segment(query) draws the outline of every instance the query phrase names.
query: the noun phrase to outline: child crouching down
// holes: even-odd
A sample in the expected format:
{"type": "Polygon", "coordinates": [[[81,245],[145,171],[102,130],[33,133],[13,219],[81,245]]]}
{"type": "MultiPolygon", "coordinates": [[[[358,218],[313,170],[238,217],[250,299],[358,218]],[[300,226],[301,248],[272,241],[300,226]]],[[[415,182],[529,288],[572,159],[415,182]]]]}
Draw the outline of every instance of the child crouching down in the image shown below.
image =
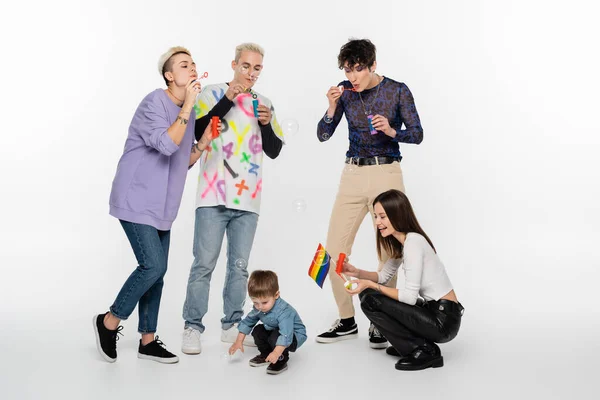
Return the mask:
{"type": "Polygon", "coordinates": [[[239,332],[236,341],[229,349],[229,353],[233,354],[238,349],[244,352],[243,343],[244,339],[251,331],[260,354],[249,361],[250,366],[256,367],[269,364],[266,373],[275,375],[287,370],[287,363],[289,359],[289,351],[294,352],[307,340],[306,329],[301,319],[295,309],[280,297],[277,275],[273,271],[263,270],[256,270],[250,275],[248,283],[248,293],[253,303],[253,308],[238,325],[239,332]],[[260,319],[262,324],[257,325],[260,319]]]}

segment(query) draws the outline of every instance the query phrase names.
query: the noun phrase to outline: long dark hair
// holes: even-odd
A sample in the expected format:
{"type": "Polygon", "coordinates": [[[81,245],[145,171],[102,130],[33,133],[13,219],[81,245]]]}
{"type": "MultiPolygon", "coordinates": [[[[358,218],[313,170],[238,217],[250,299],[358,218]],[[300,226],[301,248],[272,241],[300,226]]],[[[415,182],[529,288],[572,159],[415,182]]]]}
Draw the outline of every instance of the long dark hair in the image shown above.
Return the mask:
{"type": "MultiPolygon", "coordinates": [[[[405,194],[398,190],[392,189],[378,195],[373,202],[373,208],[378,202],[382,206],[393,228],[398,232],[402,232],[406,233],[413,232],[418,233],[423,236],[434,250],[436,251],[432,242],[422,229],[414,213],[413,209],[409,200],[405,194]]],[[[382,249],[392,258],[401,259],[403,255],[403,245],[391,235],[384,238],[379,233],[377,236],[377,250],[379,259],[382,259],[382,249]]]]}

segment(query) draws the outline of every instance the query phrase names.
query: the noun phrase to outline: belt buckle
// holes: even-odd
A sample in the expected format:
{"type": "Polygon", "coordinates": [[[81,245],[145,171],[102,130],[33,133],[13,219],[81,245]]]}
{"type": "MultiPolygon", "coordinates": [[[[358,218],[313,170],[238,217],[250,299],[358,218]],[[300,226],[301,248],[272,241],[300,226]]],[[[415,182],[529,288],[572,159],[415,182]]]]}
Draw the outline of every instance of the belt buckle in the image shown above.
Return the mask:
{"type": "Polygon", "coordinates": [[[354,165],[359,166],[359,158],[357,157],[350,157],[350,165],[354,165]],[[356,160],[356,164],[355,165],[354,160],[356,160]]]}

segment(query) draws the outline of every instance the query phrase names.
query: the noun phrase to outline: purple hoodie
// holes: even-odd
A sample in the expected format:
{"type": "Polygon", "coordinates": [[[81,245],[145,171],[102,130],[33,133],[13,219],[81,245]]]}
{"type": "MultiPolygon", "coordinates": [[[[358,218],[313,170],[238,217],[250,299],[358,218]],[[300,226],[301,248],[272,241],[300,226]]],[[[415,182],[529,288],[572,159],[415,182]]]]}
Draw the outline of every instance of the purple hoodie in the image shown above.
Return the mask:
{"type": "Polygon", "coordinates": [[[122,220],[152,226],[159,230],[170,230],[180,205],[190,158],[191,148],[194,142],[195,110],[191,112],[184,137],[178,147],[166,132],[177,118],[181,108],[174,104],[162,89],[156,89],[142,100],[133,117],[123,153],[119,161],[110,196],[110,215],[122,220]]]}

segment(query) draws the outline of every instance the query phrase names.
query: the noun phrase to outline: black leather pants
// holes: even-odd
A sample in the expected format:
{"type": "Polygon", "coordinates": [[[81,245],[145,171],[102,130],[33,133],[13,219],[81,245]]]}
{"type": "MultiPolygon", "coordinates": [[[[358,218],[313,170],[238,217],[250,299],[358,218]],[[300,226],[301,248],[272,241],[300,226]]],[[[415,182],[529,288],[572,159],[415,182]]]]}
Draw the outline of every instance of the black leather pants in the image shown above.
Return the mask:
{"type": "Polygon", "coordinates": [[[462,305],[449,300],[430,301],[425,303],[421,301],[416,305],[409,305],[393,299],[373,289],[367,289],[360,293],[361,307],[367,317],[399,353],[404,356],[411,354],[416,348],[428,345],[433,342],[442,343],[450,341],[458,334],[464,309],[462,305]]]}

